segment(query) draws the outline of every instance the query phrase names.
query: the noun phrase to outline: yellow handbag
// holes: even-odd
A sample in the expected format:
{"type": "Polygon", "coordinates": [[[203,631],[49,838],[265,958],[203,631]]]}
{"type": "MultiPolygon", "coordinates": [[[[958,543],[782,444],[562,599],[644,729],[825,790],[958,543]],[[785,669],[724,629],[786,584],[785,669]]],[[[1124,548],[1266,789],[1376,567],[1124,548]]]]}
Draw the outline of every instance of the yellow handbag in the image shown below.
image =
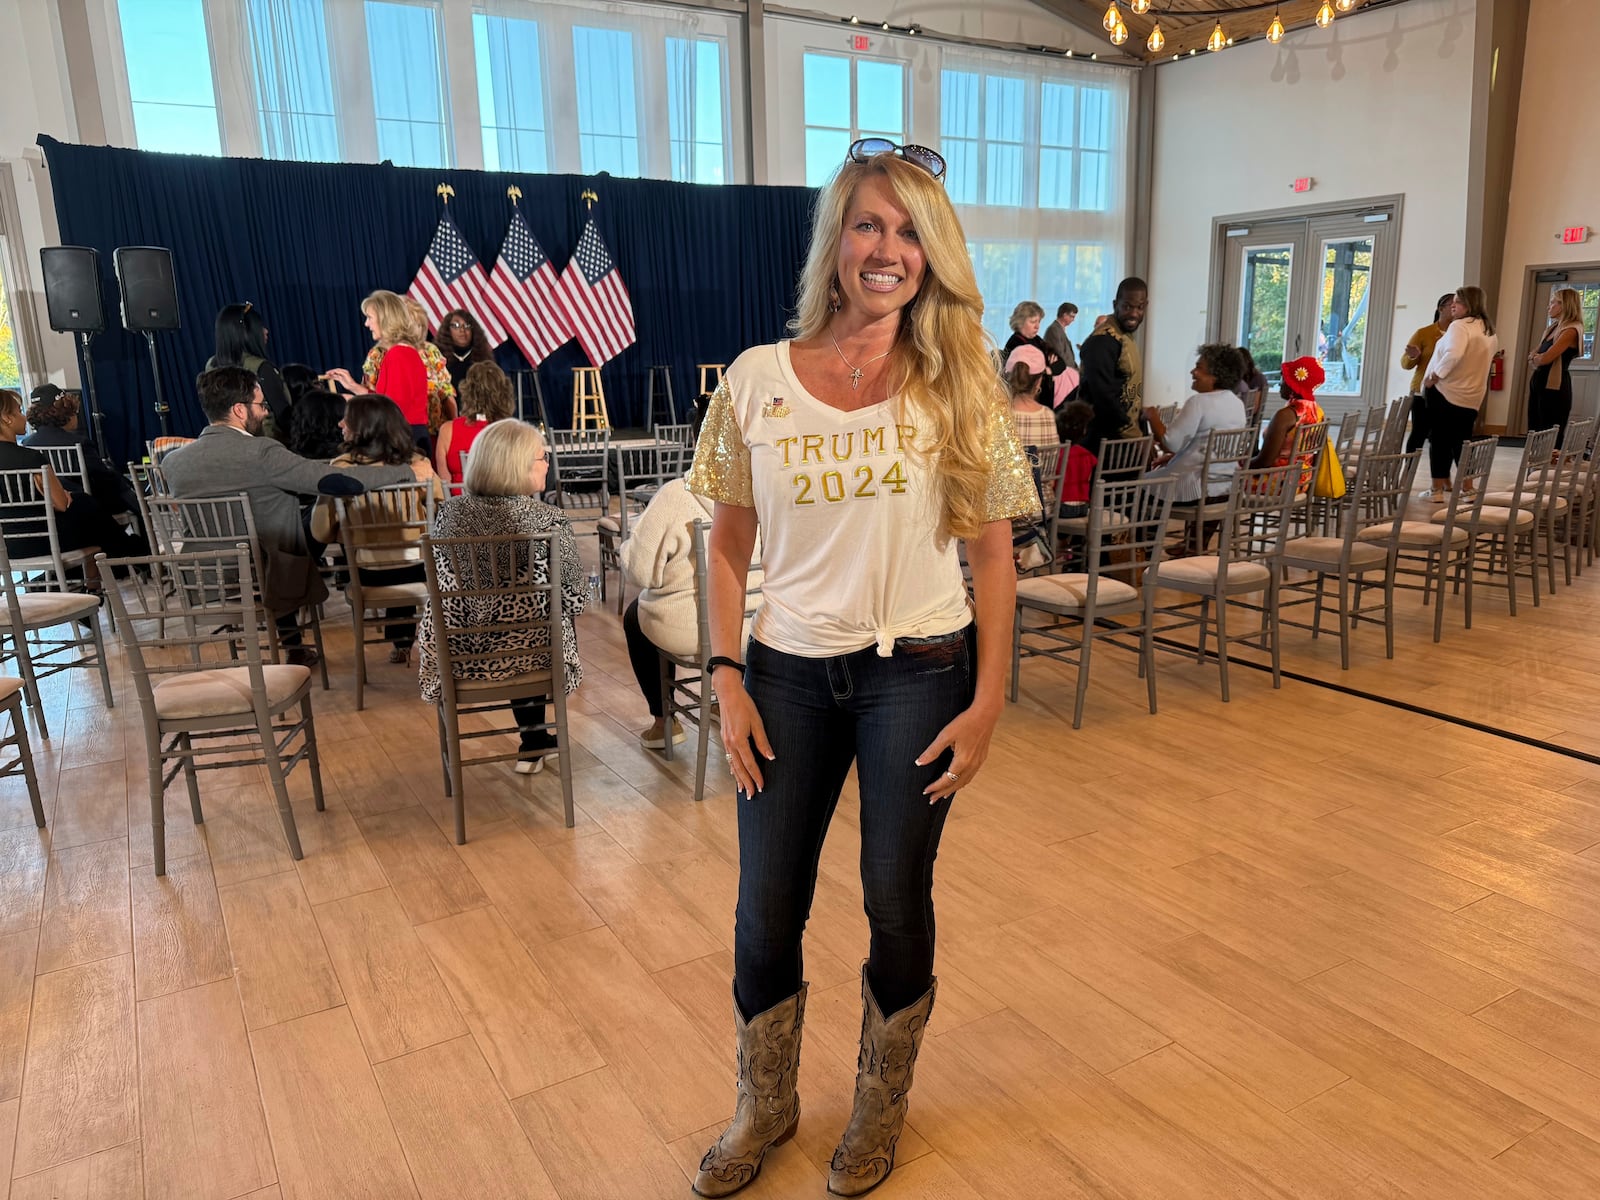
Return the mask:
{"type": "Polygon", "coordinates": [[[1329,443],[1320,458],[1310,493],[1315,497],[1329,499],[1340,499],[1346,494],[1346,478],[1333,444],[1329,443]]]}

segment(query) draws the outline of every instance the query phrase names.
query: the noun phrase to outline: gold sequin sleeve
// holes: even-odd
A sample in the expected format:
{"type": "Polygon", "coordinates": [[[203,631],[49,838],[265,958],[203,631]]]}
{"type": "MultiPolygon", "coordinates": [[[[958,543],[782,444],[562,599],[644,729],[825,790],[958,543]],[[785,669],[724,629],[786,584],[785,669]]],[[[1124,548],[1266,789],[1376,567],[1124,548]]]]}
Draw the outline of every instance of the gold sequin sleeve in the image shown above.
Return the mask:
{"type": "Polygon", "coordinates": [[[745,507],[754,507],[749,448],[738,425],[728,382],[724,378],[712,396],[698,441],[693,463],[687,479],[688,491],[718,502],[745,507]]]}
{"type": "Polygon", "coordinates": [[[1041,511],[1039,495],[1028,460],[1016,438],[1008,406],[996,404],[991,419],[990,454],[990,476],[985,505],[985,521],[993,521],[1039,516],[1041,511]]]}

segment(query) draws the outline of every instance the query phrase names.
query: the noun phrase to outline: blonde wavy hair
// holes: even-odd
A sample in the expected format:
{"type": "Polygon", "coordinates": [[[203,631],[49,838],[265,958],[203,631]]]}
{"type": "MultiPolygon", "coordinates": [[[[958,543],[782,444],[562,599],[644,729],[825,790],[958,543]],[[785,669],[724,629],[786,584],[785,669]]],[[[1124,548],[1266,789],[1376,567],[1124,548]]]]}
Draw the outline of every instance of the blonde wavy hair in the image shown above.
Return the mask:
{"type": "Polygon", "coordinates": [[[847,212],[858,186],[870,176],[881,176],[912,219],[927,265],[920,291],[904,309],[890,363],[903,411],[917,416],[916,453],[922,461],[938,465],[931,474],[943,536],[970,539],[981,534],[985,521],[995,409],[1010,404],[992,357],[993,343],[982,326],[983,300],[977,286],[963,230],[943,186],[925,170],[892,154],[879,154],[864,162],[847,161],[818,195],[808,257],[801,274],[792,333],[799,339],[824,338],[832,316],[830,294],[837,285],[837,265],[847,212]]]}
{"type": "Polygon", "coordinates": [[[399,343],[410,344],[412,318],[406,307],[404,299],[392,291],[378,290],[366,296],[361,305],[362,314],[376,317],[378,325],[380,344],[386,347],[399,343]]]}
{"type": "Polygon", "coordinates": [[[1553,324],[1557,326],[1576,325],[1580,330],[1584,329],[1584,321],[1581,295],[1577,289],[1566,287],[1555,289],[1551,296],[1560,298],[1560,314],[1553,324]]]}

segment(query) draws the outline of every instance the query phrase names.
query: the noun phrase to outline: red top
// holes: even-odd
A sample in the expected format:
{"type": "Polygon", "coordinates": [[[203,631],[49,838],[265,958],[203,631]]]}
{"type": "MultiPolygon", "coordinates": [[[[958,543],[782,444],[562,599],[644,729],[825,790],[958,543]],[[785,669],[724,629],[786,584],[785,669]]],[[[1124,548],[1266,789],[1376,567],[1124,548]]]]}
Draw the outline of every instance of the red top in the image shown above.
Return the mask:
{"type": "Polygon", "coordinates": [[[376,392],[393,400],[400,409],[407,423],[414,426],[426,426],[428,417],[428,376],[426,367],[419,352],[408,344],[396,343],[383,353],[374,388],[376,392]]]}
{"type": "Polygon", "coordinates": [[[481,416],[454,418],[448,425],[450,432],[450,445],[447,455],[447,465],[451,484],[461,484],[464,475],[463,458],[479,435],[491,422],[481,416]]]}
{"type": "Polygon", "coordinates": [[[1081,445],[1075,444],[1070,448],[1063,480],[1062,502],[1087,504],[1091,498],[1091,490],[1098,457],[1081,445]]]}

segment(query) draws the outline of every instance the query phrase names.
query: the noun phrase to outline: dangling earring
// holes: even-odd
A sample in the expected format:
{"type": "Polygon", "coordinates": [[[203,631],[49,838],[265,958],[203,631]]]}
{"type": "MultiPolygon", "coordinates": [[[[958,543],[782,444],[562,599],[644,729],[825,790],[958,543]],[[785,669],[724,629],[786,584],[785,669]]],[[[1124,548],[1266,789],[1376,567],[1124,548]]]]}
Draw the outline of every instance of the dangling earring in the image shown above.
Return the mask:
{"type": "Polygon", "coordinates": [[[829,285],[828,294],[828,306],[830,313],[837,313],[842,307],[842,299],[837,280],[829,285]]]}

